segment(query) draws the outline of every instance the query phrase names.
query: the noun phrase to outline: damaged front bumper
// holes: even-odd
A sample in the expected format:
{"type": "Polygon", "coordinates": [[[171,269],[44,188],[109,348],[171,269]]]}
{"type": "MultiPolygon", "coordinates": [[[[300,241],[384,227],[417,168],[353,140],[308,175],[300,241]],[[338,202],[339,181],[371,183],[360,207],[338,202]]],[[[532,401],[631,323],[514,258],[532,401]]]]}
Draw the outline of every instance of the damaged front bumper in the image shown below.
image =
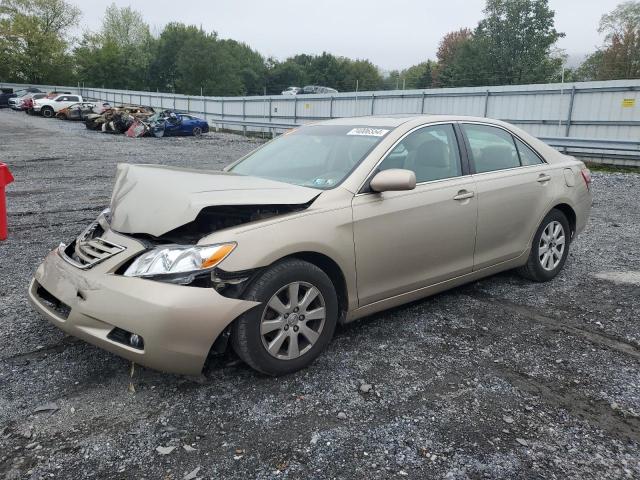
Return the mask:
{"type": "Polygon", "coordinates": [[[122,251],[87,269],[82,269],[65,259],[64,250],[52,250],[37,270],[29,288],[29,297],[34,307],[52,323],[67,333],[139,364],[166,372],[195,375],[200,373],[211,347],[217,338],[234,319],[258,303],[224,297],[213,289],[178,285],[132,277],[125,277],[114,273],[126,262],[146,249],[135,239],[107,230],[100,238],[122,247],[122,251]],[[123,330],[127,334],[136,334],[144,340],[141,346],[136,348],[123,340],[123,330]]]}

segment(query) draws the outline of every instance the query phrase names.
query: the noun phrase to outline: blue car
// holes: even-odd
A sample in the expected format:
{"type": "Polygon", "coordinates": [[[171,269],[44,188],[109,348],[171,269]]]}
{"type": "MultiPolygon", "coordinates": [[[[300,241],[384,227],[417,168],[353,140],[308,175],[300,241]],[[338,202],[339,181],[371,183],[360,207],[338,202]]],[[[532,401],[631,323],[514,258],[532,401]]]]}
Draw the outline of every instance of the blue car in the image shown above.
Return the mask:
{"type": "Polygon", "coordinates": [[[151,118],[151,131],[156,137],[169,136],[198,136],[209,131],[209,126],[206,120],[187,114],[170,111],[165,111],[159,114],[157,118],[151,118]]]}

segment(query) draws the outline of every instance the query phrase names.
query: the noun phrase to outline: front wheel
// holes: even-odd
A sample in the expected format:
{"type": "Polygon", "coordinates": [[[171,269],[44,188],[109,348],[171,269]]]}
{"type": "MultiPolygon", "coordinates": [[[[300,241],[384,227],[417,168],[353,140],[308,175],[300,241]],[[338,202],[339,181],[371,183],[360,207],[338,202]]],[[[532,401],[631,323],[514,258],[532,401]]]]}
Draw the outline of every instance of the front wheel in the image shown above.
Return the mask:
{"type": "Polygon", "coordinates": [[[200,137],[202,134],[202,128],[200,127],[194,127],[192,132],[193,136],[198,137],[200,137]]]}
{"type": "Polygon", "coordinates": [[[337,323],[338,313],[338,302],[335,288],[327,274],[316,266],[307,262],[295,259],[288,259],[268,268],[249,288],[244,299],[261,302],[261,305],[245,313],[235,321],[232,331],[232,344],[235,351],[243,361],[256,370],[269,375],[281,375],[291,373],[306,367],[324,350],[331,340],[337,323]]]}
{"type": "Polygon", "coordinates": [[[554,278],[562,269],[568,257],[571,232],[567,218],[561,211],[554,209],[542,221],[534,237],[528,263],[519,269],[519,273],[526,278],[538,282],[545,282],[554,278]]]}
{"type": "Polygon", "coordinates": [[[54,116],[54,112],[53,108],[49,107],[43,107],[41,110],[42,115],[46,118],[51,118],[54,116]]]}

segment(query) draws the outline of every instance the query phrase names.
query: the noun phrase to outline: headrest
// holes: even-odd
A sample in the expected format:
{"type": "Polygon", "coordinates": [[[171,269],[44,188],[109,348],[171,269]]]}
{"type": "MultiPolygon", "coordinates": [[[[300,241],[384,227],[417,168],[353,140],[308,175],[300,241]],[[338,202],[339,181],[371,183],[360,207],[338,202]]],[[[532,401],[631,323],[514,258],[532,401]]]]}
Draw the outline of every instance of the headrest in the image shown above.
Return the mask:
{"type": "Polygon", "coordinates": [[[442,141],[435,139],[424,142],[418,149],[415,161],[416,164],[425,165],[432,167],[449,167],[450,162],[447,153],[446,145],[442,141]]]}

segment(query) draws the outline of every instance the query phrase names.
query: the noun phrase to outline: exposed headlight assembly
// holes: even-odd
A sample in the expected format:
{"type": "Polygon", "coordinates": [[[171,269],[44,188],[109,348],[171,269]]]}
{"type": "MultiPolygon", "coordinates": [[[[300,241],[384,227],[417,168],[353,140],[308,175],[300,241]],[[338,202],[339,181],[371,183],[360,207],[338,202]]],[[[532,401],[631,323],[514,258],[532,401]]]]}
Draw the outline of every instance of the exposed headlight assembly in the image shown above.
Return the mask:
{"type": "Polygon", "coordinates": [[[150,278],[173,283],[186,284],[191,283],[196,276],[210,271],[230,254],[236,247],[235,243],[220,244],[203,246],[183,245],[164,245],[145,252],[135,259],[124,273],[124,276],[150,278]]]}

